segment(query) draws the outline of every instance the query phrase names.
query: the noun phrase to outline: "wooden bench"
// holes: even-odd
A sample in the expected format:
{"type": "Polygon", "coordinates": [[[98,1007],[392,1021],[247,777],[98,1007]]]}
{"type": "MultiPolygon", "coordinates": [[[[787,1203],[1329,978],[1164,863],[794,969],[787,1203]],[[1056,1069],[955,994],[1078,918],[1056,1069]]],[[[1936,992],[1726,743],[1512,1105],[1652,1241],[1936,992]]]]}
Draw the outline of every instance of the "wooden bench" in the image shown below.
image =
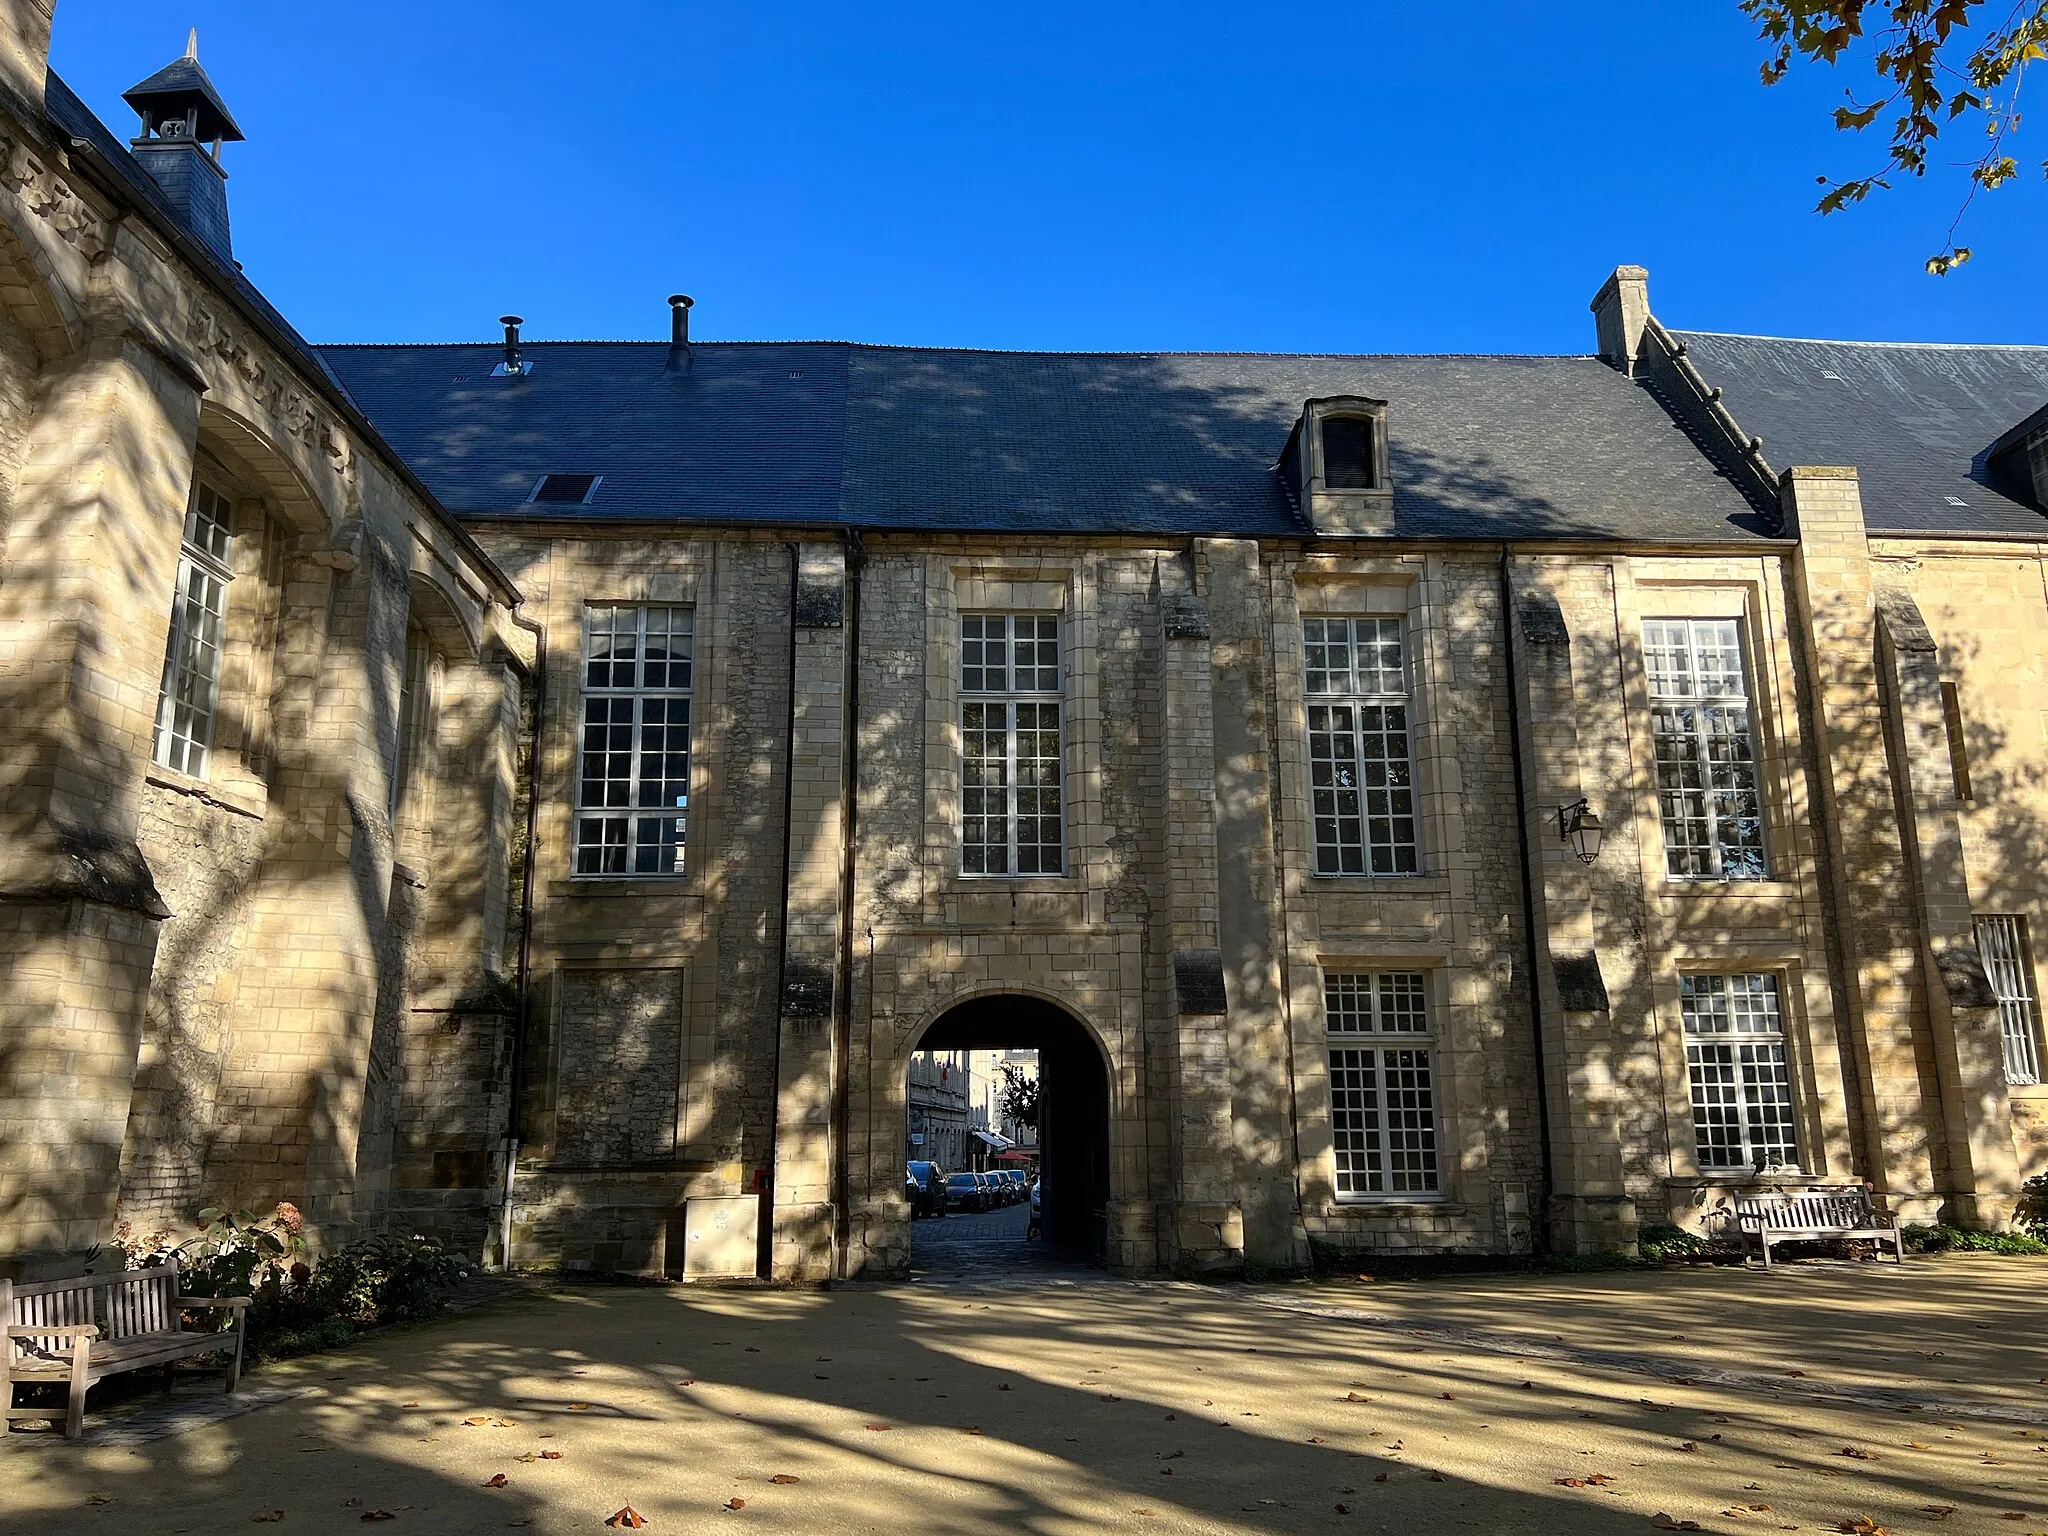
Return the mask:
{"type": "Polygon", "coordinates": [[[1735,1204],[1736,1225],[1747,1263],[1752,1241],[1760,1251],[1765,1268],[1771,1267],[1771,1245],[1788,1240],[1867,1239],[1891,1244],[1896,1259],[1903,1264],[1903,1243],[1896,1216],[1877,1210],[1867,1186],[1853,1185],[1806,1188],[1759,1194],[1737,1194],[1735,1204]]]}
{"type": "Polygon", "coordinates": [[[16,1383],[68,1382],[69,1391],[65,1433],[69,1439],[81,1437],[86,1396],[91,1384],[120,1373],[162,1365],[168,1379],[178,1359],[226,1352],[226,1390],[238,1389],[249,1298],[215,1298],[180,1295],[180,1268],[175,1256],[159,1266],[111,1274],[18,1284],[0,1279],[0,1318],[4,1318],[8,1391],[4,1423],[52,1416],[50,1410],[14,1406],[16,1383]],[[231,1326],[223,1332],[187,1331],[181,1325],[186,1310],[232,1308],[231,1326]]]}

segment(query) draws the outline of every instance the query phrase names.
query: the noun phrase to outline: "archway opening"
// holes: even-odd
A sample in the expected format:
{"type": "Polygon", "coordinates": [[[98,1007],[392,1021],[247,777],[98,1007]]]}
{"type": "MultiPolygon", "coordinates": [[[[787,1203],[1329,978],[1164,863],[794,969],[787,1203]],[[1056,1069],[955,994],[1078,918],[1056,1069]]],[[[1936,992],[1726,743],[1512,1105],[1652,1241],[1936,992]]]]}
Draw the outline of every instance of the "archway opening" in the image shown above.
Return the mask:
{"type": "Polygon", "coordinates": [[[1054,1004],[1027,996],[999,995],[968,1000],[943,1014],[920,1039],[911,1063],[905,1141],[908,1161],[930,1163],[927,1150],[959,1148],[960,1167],[939,1166],[945,1174],[1022,1172],[1037,1185],[1037,1218],[1033,1235],[1029,1200],[1008,1206],[994,1190],[977,1196],[958,1184],[946,1202],[948,1216],[912,1220],[913,1268],[1031,1269],[1064,1262],[1102,1263],[1106,1255],[1109,1188],[1109,1082],[1106,1058],[1087,1026],[1054,1004]],[[977,1064],[985,1075],[1004,1066],[1036,1072],[1036,1122],[1028,1136],[1000,1116],[1000,1092],[986,1075],[978,1088],[972,1075],[977,1064]],[[963,1136],[942,1121],[959,1099],[967,1103],[963,1136]],[[976,1127],[976,1118],[997,1122],[976,1127]]]}

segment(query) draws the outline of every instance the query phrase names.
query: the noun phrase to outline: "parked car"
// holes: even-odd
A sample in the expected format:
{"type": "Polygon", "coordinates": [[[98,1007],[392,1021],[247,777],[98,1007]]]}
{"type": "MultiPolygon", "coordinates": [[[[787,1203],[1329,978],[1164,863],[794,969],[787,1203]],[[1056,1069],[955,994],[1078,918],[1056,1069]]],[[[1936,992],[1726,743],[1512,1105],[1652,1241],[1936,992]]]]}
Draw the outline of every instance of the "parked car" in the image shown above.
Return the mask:
{"type": "Polygon", "coordinates": [[[1042,1236],[1042,1214],[1040,1180],[1034,1177],[1029,1184],[1029,1215],[1026,1238],[1036,1238],[1042,1236]]]}
{"type": "Polygon", "coordinates": [[[989,1209],[988,1192],[979,1174],[963,1171],[948,1175],[945,1182],[945,1197],[949,1209],[979,1212],[989,1209]]]}
{"type": "Polygon", "coordinates": [[[1028,1199],[1028,1188],[1025,1173],[1020,1169],[1011,1168],[1001,1171],[1006,1185],[1008,1203],[1020,1203],[1028,1199]]]}
{"type": "Polygon", "coordinates": [[[906,1196],[910,1201],[913,1218],[945,1216],[948,1206],[947,1196],[948,1178],[933,1161],[913,1160],[906,1163],[906,1196]]]}

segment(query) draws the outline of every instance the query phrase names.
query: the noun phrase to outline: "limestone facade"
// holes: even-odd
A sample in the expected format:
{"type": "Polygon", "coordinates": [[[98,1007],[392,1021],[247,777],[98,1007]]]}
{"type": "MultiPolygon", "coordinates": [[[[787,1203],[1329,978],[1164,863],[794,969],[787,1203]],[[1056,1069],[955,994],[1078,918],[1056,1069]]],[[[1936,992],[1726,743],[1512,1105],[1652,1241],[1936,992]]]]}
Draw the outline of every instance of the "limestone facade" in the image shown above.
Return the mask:
{"type": "Polygon", "coordinates": [[[16,1273],[70,1262],[113,1237],[116,1222],[183,1228],[201,1205],[297,1203],[326,1238],[389,1219],[445,1225],[476,1245],[502,1176],[510,1018],[503,992],[519,686],[534,646],[510,620],[515,590],[378,438],[295,336],[137,182],[46,65],[49,6],[25,0],[0,8],[0,269],[0,685],[13,726],[0,768],[0,1257],[16,1273]],[[218,576],[225,606],[204,755],[169,760],[158,717],[189,509],[203,504],[219,522],[218,576]]]}
{"type": "MultiPolygon", "coordinates": [[[[1061,511],[813,515],[798,504],[820,482],[851,499],[898,454],[944,482],[937,426],[908,414],[912,390],[987,398],[981,361],[907,364],[889,442],[780,480],[765,512],[611,511],[592,473],[573,511],[509,459],[496,489],[463,503],[396,358],[314,354],[161,204],[43,63],[49,8],[5,0],[0,65],[0,680],[16,726],[0,759],[0,1259],[16,1273],[77,1263],[117,1225],[185,1222],[201,1204],[299,1203],[321,1242],[400,1223],[514,1265],[679,1275],[690,1200],[758,1196],[762,1274],[798,1282],[900,1273],[911,1257],[903,1174],[912,1053],[1042,1046],[1047,1196],[1116,1271],[1195,1273],[1303,1265],[1315,1253],[1626,1250],[1646,1224],[1719,1221],[1734,1190],[1865,1179],[1907,1219],[2003,1224],[2021,1179],[2048,1169],[2048,1096],[2014,1067],[1983,923],[2017,937],[2025,985],[2046,922],[2048,539],[1872,532],[1856,464],[1773,465],[1650,312],[1645,274],[1622,267],[1594,300],[1599,359],[1497,360],[1483,402],[1454,360],[1254,360],[1297,422],[1260,418],[1231,362],[1103,361],[1099,400],[1156,390],[1155,440],[1214,471],[1133,515],[1061,511]],[[164,753],[159,704],[182,576],[200,568],[226,584],[216,706],[202,760],[164,753]],[[1372,739],[1366,833],[1332,833],[1333,709],[1372,739]],[[1029,620],[1044,666],[1015,689],[978,680],[985,615],[1029,620]],[[1670,808],[1680,751],[1734,781],[1688,831],[1670,808]],[[1029,782],[1005,855],[991,864],[984,797],[1029,782]],[[1526,445],[1579,424],[1608,434],[1609,461],[1526,445]],[[1462,459],[1423,432],[1493,412],[1462,459]],[[1565,835],[1581,801],[1605,835],[1588,862],[1565,835]],[[181,548],[196,507],[224,539],[204,560],[181,548]],[[1231,473],[1268,512],[1205,509],[1231,473]],[[1699,1105],[1734,1102],[1704,1167],[1699,1105]],[[1542,416],[1551,387],[1578,389],[1581,415],[1542,416]],[[1658,502],[1688,496],[1710,511],[1685,525],[1658,502]]],[[[452,359],[470,421],[559,380],[653,393],[681,426],[664,483],[713,502],[727,483],[683,463],[722,396],[796,401],[759,439],[787,458],[818,451],[821,378],[895,364],[802,349],[690,353],[681,311],[667,357],[541,349],[533,372],[452,359]]],[[[1072,359],[1018,361],[1011,382],[1039,411],[1072,359]]],[[[1118,471],[1107,426],[1057,443],[1057,459],[1118,471]]]]}

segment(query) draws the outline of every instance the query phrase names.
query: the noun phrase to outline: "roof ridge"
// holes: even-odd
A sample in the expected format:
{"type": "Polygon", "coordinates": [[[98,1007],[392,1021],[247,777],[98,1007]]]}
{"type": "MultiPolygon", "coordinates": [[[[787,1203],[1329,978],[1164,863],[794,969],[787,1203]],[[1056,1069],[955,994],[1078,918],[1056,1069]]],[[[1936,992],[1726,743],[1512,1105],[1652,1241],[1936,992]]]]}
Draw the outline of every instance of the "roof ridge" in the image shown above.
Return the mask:
{"type": "Polygon", "coordinates": [[[1776,341],[1797,344],[1848,347],[1974,351],[2002,350],[2048,352],[2048,344],[2013,342],[1876,341],[1774,336],[1751,333],[1725,332],[1672,327],[1672,335],[1715,337],[1724,339],[1776,341]]]}
{"type": "MultiPolygon", "coordinates": [[[[1577,362],[1600,361],[1587,353],[1449,352],[1390,352],[1383,353],[1202,350],[1061,350],[975,347],[861,342],[815,338],[774,341],[743,339],[724,340],[696,338],[694,347],[839,347],[854,351],[901,352],[998,357],[1069,359],[1128,358],[1231,358],[1351,361],[1468,360],[1538,362],[1577,362]]],[[[383,350],[498,349],[503,341],[494,339],[450,342],[310,342],[318,350],[383,350]]],[[[575,338],[543,340],[522,337],[521,348],[576,346],[667,348],[671,343],[661,340],[575,338]]]]}

